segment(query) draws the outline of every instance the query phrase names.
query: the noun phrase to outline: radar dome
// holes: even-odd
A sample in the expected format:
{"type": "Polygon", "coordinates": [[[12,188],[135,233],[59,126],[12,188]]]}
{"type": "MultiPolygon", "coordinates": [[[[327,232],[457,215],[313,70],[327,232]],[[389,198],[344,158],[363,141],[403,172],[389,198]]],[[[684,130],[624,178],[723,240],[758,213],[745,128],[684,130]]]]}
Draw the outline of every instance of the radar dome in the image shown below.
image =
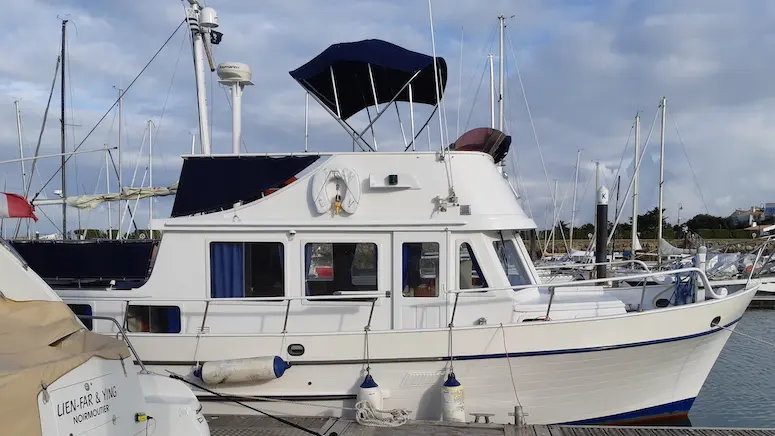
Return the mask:
{"type": "Polygon", "coordinates": [[[234,62],[227,62],[218,65],[217,70],[218,77],[224,82],[250,82],[252,78],[252,70],[247,64],[234,62]]]}

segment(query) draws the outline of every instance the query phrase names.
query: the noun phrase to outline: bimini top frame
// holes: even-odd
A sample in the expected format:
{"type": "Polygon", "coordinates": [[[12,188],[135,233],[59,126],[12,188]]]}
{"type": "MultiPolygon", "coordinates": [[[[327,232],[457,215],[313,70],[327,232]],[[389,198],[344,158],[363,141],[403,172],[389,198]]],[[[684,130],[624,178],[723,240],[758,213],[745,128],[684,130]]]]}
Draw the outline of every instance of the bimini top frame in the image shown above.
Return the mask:
{"type": "Polygon", "coordinates": [[[376,136],[373,147],[362,137],[366,132],[373,129],[374,124],[392,104],[400,101],[409,103],[412,128],[412,141],[408,142],[404,133],[406,149],[413,145],[415,140],[427,123],[415,135],[413,103],[420,103],[436,106],[428,121],[436,112],[447,81],[447,63],[442,57],[434,57],[408,50],[383,40],[370,39],[354,42],[334,44],[305,64],[289,73],[303,88],[345,128],[362,150],[377,151],[376,136]],[[367,109],[369,120],[368,126],[358,133],[347,120],[363,109],[367,109]],[[377,108],[377,114],[372,118],[368,108],[373,105],[377,108]],[[382,108],[378,105],[386,103],[382,108]]]}

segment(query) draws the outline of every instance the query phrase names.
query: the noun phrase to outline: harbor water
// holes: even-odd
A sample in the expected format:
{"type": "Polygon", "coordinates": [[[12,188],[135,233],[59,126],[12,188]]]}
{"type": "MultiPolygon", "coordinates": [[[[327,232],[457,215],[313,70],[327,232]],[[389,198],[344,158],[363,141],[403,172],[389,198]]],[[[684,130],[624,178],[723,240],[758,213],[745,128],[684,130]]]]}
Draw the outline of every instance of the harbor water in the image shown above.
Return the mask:
{"type": "MultiPolygon", "coordinates": [[[[775,428],[775,347],[749,338],[737,333],[733,333],[714,367],[690,412],[688,425],[695,427],[734,427],[757,428],[775,428]]],[[[748,309],[735,331],[775,344],[775,310],[759,309],[748,309]]]]}

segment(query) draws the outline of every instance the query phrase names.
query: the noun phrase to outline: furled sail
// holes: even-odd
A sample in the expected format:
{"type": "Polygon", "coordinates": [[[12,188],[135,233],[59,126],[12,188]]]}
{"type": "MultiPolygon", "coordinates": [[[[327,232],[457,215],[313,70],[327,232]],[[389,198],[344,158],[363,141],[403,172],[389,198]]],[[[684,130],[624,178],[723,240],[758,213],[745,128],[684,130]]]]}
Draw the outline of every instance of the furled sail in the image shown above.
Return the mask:
{"type": "Polygon", "coordinates": [[[172,195],[176,194],[178,187],[178,182],[168,187],[144,188],[125,188],[123,193],[116,193],[89,195],[84,195],[69,197],[65,200],[66,204],[79,209],[90,210],[105,202],[124,200],[133,200],[144,199],[152,197],[159,197],[172,195]]]}

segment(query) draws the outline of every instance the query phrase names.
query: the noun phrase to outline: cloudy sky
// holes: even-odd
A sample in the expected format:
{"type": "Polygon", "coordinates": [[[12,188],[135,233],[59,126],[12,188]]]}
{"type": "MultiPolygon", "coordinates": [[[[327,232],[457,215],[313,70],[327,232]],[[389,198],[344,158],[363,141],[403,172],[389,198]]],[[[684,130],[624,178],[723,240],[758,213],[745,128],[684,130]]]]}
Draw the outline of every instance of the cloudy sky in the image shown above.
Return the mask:
{"type": "MultiPolygon", "coordinates": [[[[543,226],[557,179],[563,219],[570,220],[576,150],[582,150],[578,188],[577,225],[591,220],[594,202],[594,160],[601,163],[602,181],[612,188],[621,161],[622,197],[631,177],[633,117],[641,111],[643,143],[654,125],[641,175],[641,213],[657,205],[659,122],[653,125],[661,96],[668,97],[664,203],[670,221],[676,221],[680,202],[682,219],[703,212],[727,216],[732,210],[775,200],[770,181],[775,159],[769,149],[775,128],[775,91],[769,68],[775,61],[775,32],[770,23],[775,4],[769,1],[673,0],[551,0],[435,0],[433,10],[437,54],[449,62],[449,82],[443,104],[449,141],[470,128],[489,125],[489,74],[485,69],[488,53],[497,53],[497,15],[511,16],[506,32],[506,131],[515,138],[507,169],[538,225],[543,226]]],[[[0,44],[5,48],[0,70],[0,161],[19,157],[14,100],[20,101],[25,156],[34,154],[60,48],[61,18],[67,18],[67,149],[92,150],[117,146],[118,135],[115,109],[87,136],[116,100],[118,89],[129,84],[184,19],[181,0],[137,0],[130,2],[83,0],[28,0],[6,4],[0,44]]],[[[377,37],[429,55],[432,51],[428,3],[421,0],[319,1],[305,0],[210,0],[219,13],[223,41],[214,48],[215,62],[240,61],[252,66],[255,85],[244,92],[243,135],[246,151],[301,151],[304,147],[304,92],[287,74],[333,43],[377,37]]],[[[154,122],[154,186],[175,183],[182,161],[179,156],[191,152],[191,134],[198,131],[192,57],[187,30],[182,26],[131,88],[124,98],[124,179],[139,186],[147,169],[148,145],[143,139],[148,119],[154,122]]],[[[104,152],[74,156],[67,164],[68,195],[106,192],[104,152]]],[[[230,104],[214,73],[208,79],[214,153],[231,152],[230,104]]],[[[311,103],[309,149],[313,151],[350,150],[352,143],[335,121],[311,103]]],[[[57,159],[43,159],[32,177],[31,195],[50,199],[61,185],[57,159]]],[[[59,153],[59,86],[57,82],[40,147],[40,155],[59,153]]],[[[106,207],[87,212],[69,211],[70,227],[108,227],[106,207]]],[[[381,149],[404,148],[395,118],[383,120],[376,133],[381,149]]],[[[60,208],[40,205],[36,229],[47,234],[62,225],[60,208]]],[[[3,164],[1,184],[6,192],[23,192],[20,164],[3,164]]],[[[156,199],[154,217],[168,217],[172,200],[156,199]]],[[[148,218],[148,200],[137,205],[138,223],[143,228],[148,218]]],[[[434,120],[431,141],[438,148],[439,128],[434,120]]]]}

